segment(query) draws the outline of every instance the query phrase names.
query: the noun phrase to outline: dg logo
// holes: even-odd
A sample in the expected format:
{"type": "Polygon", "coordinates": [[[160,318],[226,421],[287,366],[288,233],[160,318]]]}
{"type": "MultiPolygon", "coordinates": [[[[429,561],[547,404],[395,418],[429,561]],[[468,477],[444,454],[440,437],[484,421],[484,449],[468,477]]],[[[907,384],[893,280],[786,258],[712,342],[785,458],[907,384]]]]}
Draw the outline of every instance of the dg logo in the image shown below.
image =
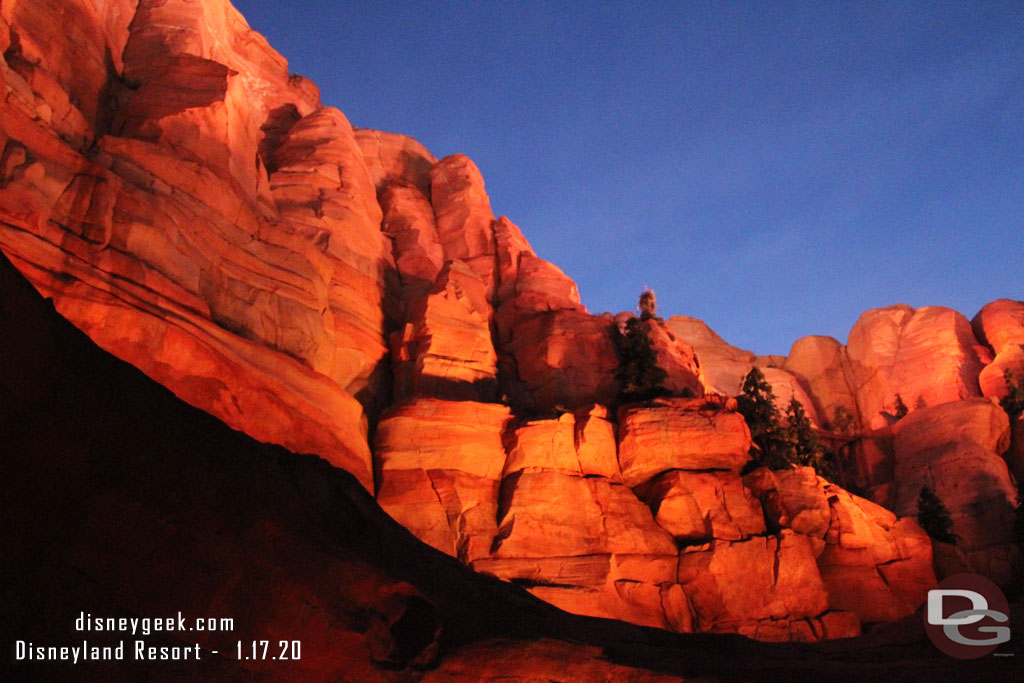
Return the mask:
{"type": "Polygon", "coordinates": [[[994,582],[982,576],[973,574],[957,574],[947,578],[939,584],[939,588],[929,591],[925,615],[925,629],[932,642],[945,654],[962,659],[973,659],[992,653],[997,646],[1010,640],[1008,602],[1004,594],[994,582]]]}

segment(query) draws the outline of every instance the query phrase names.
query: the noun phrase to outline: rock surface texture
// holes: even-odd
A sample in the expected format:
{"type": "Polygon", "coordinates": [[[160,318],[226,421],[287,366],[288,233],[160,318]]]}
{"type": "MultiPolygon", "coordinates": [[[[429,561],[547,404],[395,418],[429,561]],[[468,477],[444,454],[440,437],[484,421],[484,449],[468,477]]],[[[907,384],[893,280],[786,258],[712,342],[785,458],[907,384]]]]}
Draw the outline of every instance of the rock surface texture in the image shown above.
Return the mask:
{"type": "MultiPolygon", "coordinates": [[[[461,153],[438,159],[410,137],[353,127],[340,110],[321,104],[315,84],[288,72],[287,64],[226,0],[84,0],[0,4],[3,98],[0,108],[0,249],[57,310],[105,350],[140,369],[184,401],[259,441],[318,456],[353,475],[385,511],[423,542],[484,574],[504,579],[565,610],[681,632],[729,632],[769,641],[813,641],[858,635],[862,626],[898,619],[917,610],[934,581],[931,544],[913,519],[920,485],[931,485],[952,511],[963,554],[972,569],[1006,582],[1021,564],[1009,534],[1014,478],[1024,466],[1024,427],[1011,425],[994,400],[1006,393],[1003,371],[1024,372],[1024,303],[1002,299],[987,306],[971,322],[950,308],[894,306],[862,314],[845,345],[829,337],[805,337],[785,356],[758,356],[729,345],[701,321],[683,316],[643,321],[671,397],[618,406],[619,318],[588,313],[571,278],[535,253],[517,225],[493,214],[480,169],[461,153]],[[802,402],[813,424],[846,449],[842,481],[872,501],[818,478],[811,469],[749,471],[751,434],[733,399],[754,366],[762,368],[783,411],[792,397],[802,402]],[[851,422],[841,435],[831,430],[844,411],[851,422]],[[897,422],[897,395],[912,412],[897,422]]],[[[422,596],[390,579],[368,582],[372,600],[350,585],[355,613],[366,598],[383,634],[422,596]]],[[[348,569],[325,560],[308,605],[311,618],[332,622],[323,589],[348,569]]],[[[365,647],[387,665],[401,646],[382,636],[365,647]]],[[[328,554],[336,537],[319,530],[298,549],[328,554]]],[[[313,515],[338,512],[303,466],[316,492],[313,515]]],[[[253,533],[257,539],[278,538],[270,517],[253,533]]],[[[479,651],[461,650],[458,666],[473,666],[479,651]]],[[[432,633],[415,656],[434,657],[432,633]]],[[[562,644],[531,644],[537,652],[562,652],[562,644]]],[[[287,507],[297,529],[307,512],[287,507]]],[[[299,569],[313,576],[320,554],[299,569]]],[[[580,664],[605,671],[585,653],[580,664]]],[[[325,629],[325,647],[341,632],[325,629]]]]}
{"type": "MultiPolygon", "coordinates": [[[[257,442],[180,401],[133,368],[103,352],[58,315],[0,255],[0,438],[6,449],[0,462],[5,504],[20,512],[0,519],[5,548],[0,634],[7,642],[64,643],[83,605],[94,614],[232,615],[235,631],[190,635],[204,649],[201,661],[78,662],[74,680],[263,681],[555,680],[566,677],[600,681],[715,681],[816,678],[874,678],[896,670],[915,680],[1002,674],[998,658],[959,662],[939,653],[925,637],[920,619],[909,619],[896,636],[860,638],[813,645],[757,643],[733,636],[693,636],[568,614],[528,595],[519,587],[479,574],[419,542],[382,512],[355,477],[320,460],[257,442]],[[209,649],[232,650],[238,640],[268,638],[301,639],[301,659],[285,662],[210,656],[209,649]]],[[[17,661],[9,657],[0,661],[2,680],[67,680],[68,662],[17,661]]],[[[150,646],[175,647],[182,642],[156,632],[144,638],[150,646]]],[[[837,611],[822,619],[827,634],[847,623],[837,611]]],[[[91,632],[88,641],[101,646],[117,641],[117,635],[91,632]]],[[[609,471],[586,455],[584,470],[609,471]]]]}

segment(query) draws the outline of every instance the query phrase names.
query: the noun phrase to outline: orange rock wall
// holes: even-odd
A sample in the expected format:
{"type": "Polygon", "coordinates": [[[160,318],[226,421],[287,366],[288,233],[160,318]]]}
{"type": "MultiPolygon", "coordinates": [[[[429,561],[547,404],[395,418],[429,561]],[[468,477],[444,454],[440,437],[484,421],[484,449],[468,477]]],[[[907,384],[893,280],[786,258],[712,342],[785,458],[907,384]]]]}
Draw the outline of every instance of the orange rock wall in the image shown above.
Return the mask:
{"type": "MultiPolygon", "coordinates": [[[[0,77],[0,247],[62,313],[108,351],[134,364],[185,400],[258,439],[321,456],[358,477],[389,513],[429,544],[569,610],[683,631],[730,631],[770,640],[815,640],[858,633],[861,624],[893,619],[914,610],[933,581],[930,545],[910,517],[919,483],[929,481],[949,503],[972,566],[1002,580],[1020,559],[1007,544],[1006,511],[1013,482],[1001,457],[1012,444],[998,408],[984,398],[1005,394],[1002,370],[1023,370],[1024,304],[1004,299],[985,307],[971,323],[951,309],[897,306],[866,312],[844,345],[827,337],[804,337],[786,357],[760,357],[728,345],[701,321],[681,316],[644,325],[677,397],[609,412],[618,392],[615,320],[587,312],[570,277],[535,253],[517,225],[493,214],[480,170],[463,154],[440,159],[406,136],[353,127],[340,110],[321,105],[316,85],[289,72],[287,64],[226,0],[78,0],[0,3],[0,77]],[[816,424],[827,425],[840,405],[875,436],[861,439],[854,470],[876,501],[886,500],[902,519],[803,470],[739,476],[748,459],[749,431],[729,400],[754,365],[764,368],[782,407],[796,396],[816,424]],[[895,426],[890,415],[897,392],[914,412],[895,426]]],[[[1018,421],[1012,462],[1022,461],[1018,421]]]]}
{"type": "Polygon", "coordinates": [[[750,434],[729,400],[703,399],[660,399],[647,405],[623,407],[614,421],[600,405],[548,419],[519,420],[499,405],[419,399],[391,409],[380,424],[374,449],[379,459],[380,505],[422,539],[482,571],[523,585],[534,594],[566,610],[686,632],[737,632],[761,639],[810,641],[858,634],[863,623],[891,620],[915,611],[934,582],[930,543],[912,519],[903,519],[818,478],[810,468],[774,473],[762,468],[742,480],[738,472],[749,459],[750,434]]]}

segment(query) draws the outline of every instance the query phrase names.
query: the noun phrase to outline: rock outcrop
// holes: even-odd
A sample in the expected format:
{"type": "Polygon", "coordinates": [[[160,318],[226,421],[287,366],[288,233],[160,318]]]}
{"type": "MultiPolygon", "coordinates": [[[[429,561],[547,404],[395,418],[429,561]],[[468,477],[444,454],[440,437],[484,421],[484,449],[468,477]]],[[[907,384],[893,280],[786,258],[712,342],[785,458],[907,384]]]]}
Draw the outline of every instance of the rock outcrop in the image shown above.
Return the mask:
{"type": "Polygon", "coordinates": [[[1006,584],[1013,578],[1015,566],[1019,564],[1019,552],[1014,546],[1012,534],[1016,492],[1005,460],[1001,456],[1010,446],[1010,427],[1006,414],[989,399],[976,398],[970,400],[939,405],[916,411],[897,424],[894,430],[895,480],[895,512],[906,515],[917,514],[917,498],[923,486],[928,485],[949,509],[954,531],[962,539],[959,545],[974,571],[1006,584]]]}
{"type": "Polygon", "coordinates": [[[688,316],[673,315],[666,322],[667,328],[678,337],[693,348],[700,360],[701,366],[710,390],[725,396],[733,396],[739,393],[746,375],[754,365],[756,357],[752,352],[739,349],[729,344],[702,321],[688,316]]]}
{"type": "Polygon", "coordinates": [[[847,348],[859,412],[866,427],[878,428],[886,424],[885,412],[894,416],[897,394],[911,411],[921,408],[980,395],[978,376],[989,356],[974,336],[970,322],[962,315],[950,309],[936,306],[915,309],[902,305],[872,310],[862,314],[850,332],[847,348]]]}
{"type": "MultiPolygon", "coordinates": [[[[203,649],[202,662],[78,662],[76,679],[106,681],[112,675],[142,680],[332,680],[355,677],[362,681],[479,680],[496,676],[552,679],[570,672],[587,680],[654,681],[681,679],[736,680],[771,675],[780,679],[844,677],[897,667],[913,676],[1004,674],[996,657],[959,664],[933,649],[916,618],[913,631],[895,641],[864,638],[811,647],[754,643],[733,637],[693,637],[567,614],[527,595],[519,587],[484,577],[418,542],[382,512],[356,479],[319,459],[260,444],[179,401],[136,370],[100,351],[56,314],[0,256],[0,437],[6,447],[0,470],[6,484],[5,501],[20,514],[3,518],[5,580],[0,631],[8,642],[24,638],[37,645],[66,642],[68,629],[85,605],[94,615],[183,613],[234,617],[233,632],[194,634],[203,649]],[[266,662],[209,656],[210,648],[231,652],[238,640],[272,637],[301,640],[301,660],[266,662]]],[[[12,661],[0,662],[4,680],[66,679],[68,662],[12,661]]],[[[821,619],[826,635],[843,636],[844,612],[829,612],[821,619]]],[[[153,633],[147,644],[173,647],[182,643],[153,633]]],[[[115,639],[93,631],[88,642],[104,646],[115,639]]]]}
{"type": "Polygon", "coordinates": [[[794,342],[784,364],[784,369],[797,379],[801,386],[805,388],[810,402],[814,409],[820,424],[833,426],[839,409],[848,415],[854,427],[860,423],[856,394],[852,388],[851,366],[845,346],[833,338],[824,336],[807,336],[794,342]]]}
{"type": "Polygon", "coordinates": [[[972,325],[977,338],[988,346],[994,354],[994,359],[979,373],[979,384],[983,395],[1001,398],[1007,394],[1006,373],[1010,373],[1019,381],[1024,381],[1024,302],[1005,299],[1001,299],[985,305],[972,320],[972,325]]]}
{"type": "Polygon", "coordinates": [[[462,559],[476,570],[518,583],[539,597],[571,612],[620,619],[677,631],[739,632],[759,639],[812,641],[859,634],[862,623],[893,620],[914,611],[933,582],[931,544],[912,520],[903,519],[818,478],[810,468],[774,473],[762,468],[743,480],[738,473],[749,460],[750,435],[732,400],[717,398],[659,399],[648,404],[622,407],[614,422],[600,405],[566,413],[555,419],[516,420],[502,405],[420,399],[391,409],[379,426],[375,450],[379,460],[379,502],[389,513],[432,546],[462,559]]]}
{"type": "MultiPolygon", "coordinates": [[[[429,546],[567,610],[683,632],[733,632],[764,640],[812,641],[856,635],[864,624],[895,620],[917,609],[934,580],[931,545],[912,519],[919,486],[928,482],[950,506],[970,568],[1006,582],[1020,564],[1007,536],[1014,484],[1003,457],[1022,474],[1024,432],[991,399],[1005,394],[1004,370],[1024,371],[1024,304],[1004,299],[985,306],[972,323],[951,309],[897,306],[869,311],[856,323],[845,346],[828,337],[805,337],[786,356],[758,356],[727,344],[701,321],[683,316],[642,321],[673,397],[619,406],[619,318],[588,313],[571,278],[534,252],[518,225],[492,211],[481,172],[460,153],[439,159],[407,136],[353,127],[341,111],[321,104],[315,85],[288,72],[287,64],[225,0],[71,0],[0,4],[0,70],[6,94],[0,106],[0,248],[58,310],[104,349],[137,367],[183,400],[257,440],[316,455],[353,475],[386,512],[429,546]],[[762,368],[782,410],[795,397],[817,427],[832,427],[841,408],[853,417],[849,432],[836,437],[850,450],[843,476],[875,504],[820,479],[810,469],[747,472],[751,435],[732,398],[754,366],[762,368]],[[896,394],[912,409],[901,422],[893,414],[896,394]]],[[[424,595],[390,580],[374,586],[367,651],[386,666],[424,665],[438,652],[433,630],[410,660],[392,634],[424,595]]],[[[337,537],[324,530],[300,547],[328,568],[295,594],[319,596],[349,570],[325,557],[337,537]]],[[[270,518],[260,517],[259,542],[277,540],[270,518]]],[[[337,505],[315,497],[315,515],[338,515],[337,505]]],[[[312,489],[335,476],[300,469],[312,489]]],[[[309,628],[329,647],[339,632],[309,628]]],[[[302,524],[287,522],[286,541],[302,524]]],[[[310,618],[332,620],[326,607],[310,618]]]]}

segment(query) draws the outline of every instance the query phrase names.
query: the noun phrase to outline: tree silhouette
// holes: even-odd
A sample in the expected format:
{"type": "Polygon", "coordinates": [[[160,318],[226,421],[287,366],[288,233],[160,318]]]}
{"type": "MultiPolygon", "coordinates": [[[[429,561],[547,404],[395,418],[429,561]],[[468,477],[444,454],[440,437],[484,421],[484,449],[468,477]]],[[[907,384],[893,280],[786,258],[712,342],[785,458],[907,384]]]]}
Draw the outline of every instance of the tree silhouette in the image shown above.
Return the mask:
{"type": "Polygon", "coordinates": [[[774,392],[759,368],[753,367],[745,377],[741,395],[737,397],[738,411],[744,416],[751,433],[752,445],[750,452],[752,459],[745,469],[750,470],[760,466],[766,466],[772,469],[783,469],[791,467],[793,461],[791,444],[782,426],[779,412],[775,405],[774,392]]]}
{"type": "Polygon", "coordinates": [[[895,399],[896,399],[894,411],[894,414],[897,420],[904,418],[908,414],[909,410],[899,393],[897,393],[895,399]]]}
{"type": "Polygon", "coordinates": [[[657,355],[641,321],[637,318],[631,318],[626,324],[626,333],[618,338],[618,347],[620,358],[620,364],[617,376],[620,382],[619,401],[623,403],[646,401],[660,396],[666,396],[671,393],[664,385],[668,377],[667,372],[658,365],[657,355]]]}
{"type": "Polygon", "coordinates": [[[846,435],[851,435],[855,431],[853,416],[845,407],[840,405],[835,408],[831,426],[832,430],[838,433],[846,435]]]}
{"type": "Polygon", "coordinates": [[[836,469],[834,463],[834,456],[831,451],[821,444],[815,432],[801,402],[794,396],[787,407],[785,433],[791,445],[791,452],[794,464],[813,467],[817,474],[831,481],[836,479],[836,469]]]}
{"type": "Polygon", "coordinates": [[[938,541],[955,545],[960,537],[952,531],[953,524],[946,506],[929,486],[925,485],[921,490],[917,501],[918,511],[917,519],[920,525],[931,538],[938,541]]]}
{"type": "Polygon", "coordinates": [[[659,320],[656,314],[657,310],[657,305],[655,292],[649,288],[645,287],[638,300],[638,308],[640,312],[640,319],[643,321],[653,318],[659,320]]]}

